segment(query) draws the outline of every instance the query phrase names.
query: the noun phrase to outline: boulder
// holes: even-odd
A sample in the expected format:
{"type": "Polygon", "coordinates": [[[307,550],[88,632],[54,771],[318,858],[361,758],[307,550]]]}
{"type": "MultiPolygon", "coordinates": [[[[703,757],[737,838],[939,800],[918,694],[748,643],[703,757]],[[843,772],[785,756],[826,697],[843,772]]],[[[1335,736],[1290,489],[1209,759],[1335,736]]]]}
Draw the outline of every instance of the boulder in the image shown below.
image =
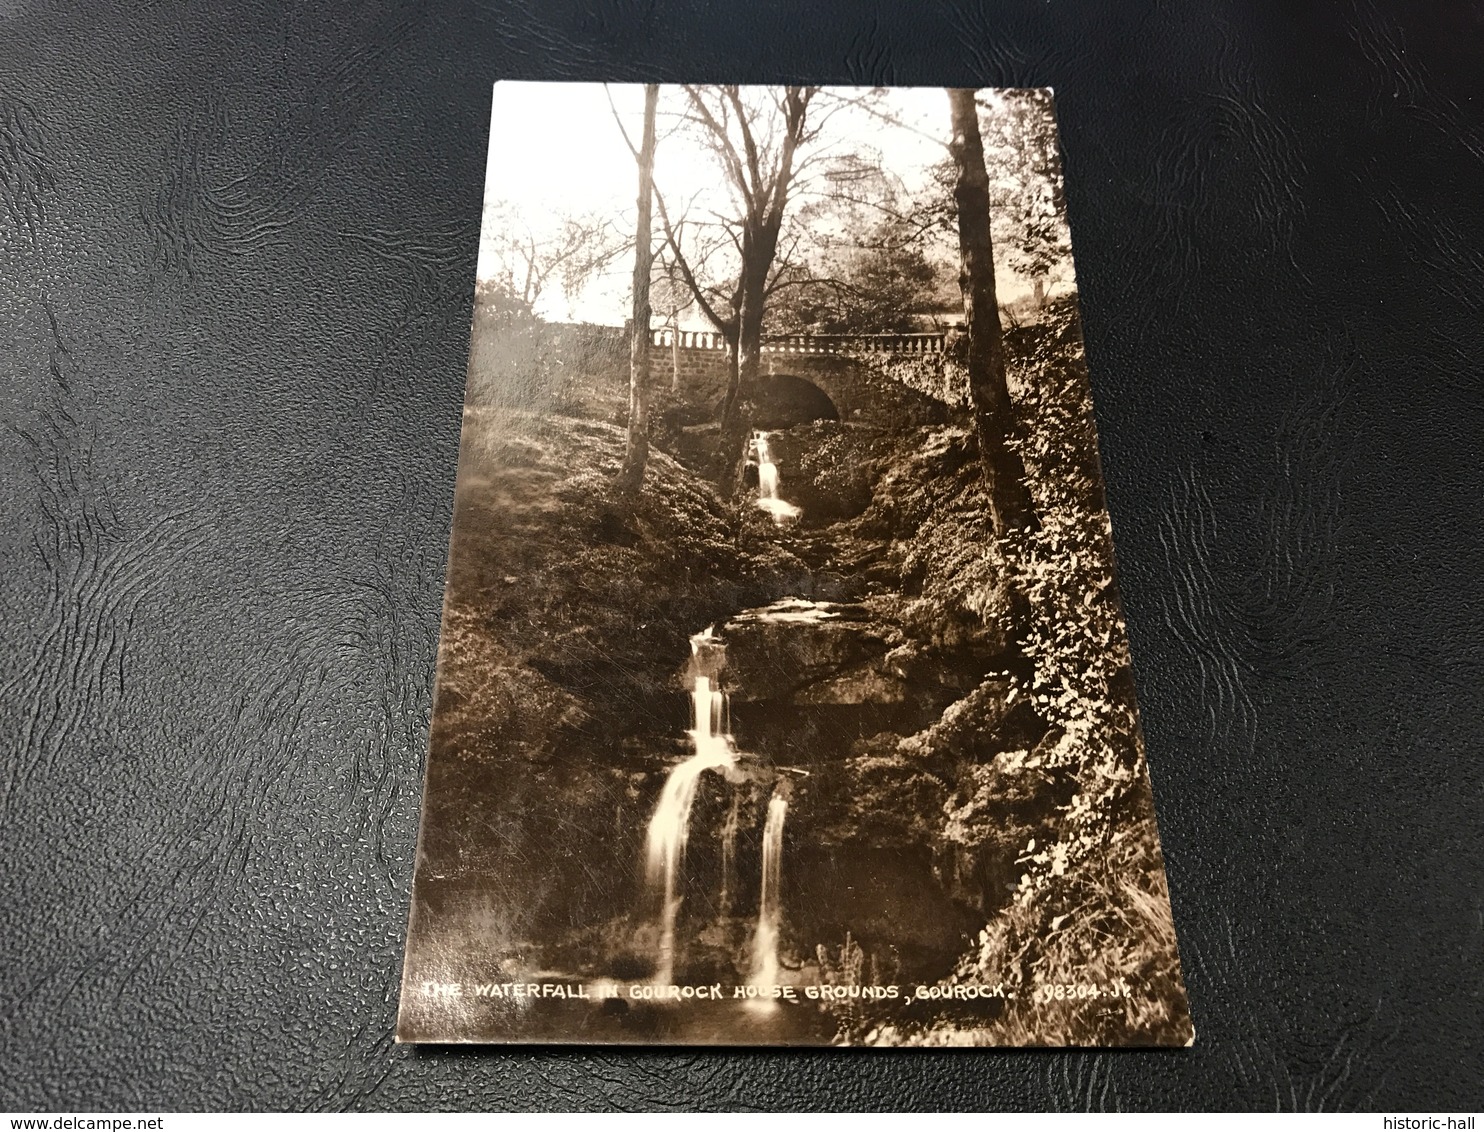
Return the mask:
{"type": "Polygon", "coordinates": [[[734,702],[772,701],[800,706],[823,705],[898,704],[908,697],[907,673],[891,654],[902,638],[885,614],[889,601],[850,604],[807,601],[790,597],[764,608],[744,611],[725,623],[718,632],[726,647],[725,684],[734,702]]]}

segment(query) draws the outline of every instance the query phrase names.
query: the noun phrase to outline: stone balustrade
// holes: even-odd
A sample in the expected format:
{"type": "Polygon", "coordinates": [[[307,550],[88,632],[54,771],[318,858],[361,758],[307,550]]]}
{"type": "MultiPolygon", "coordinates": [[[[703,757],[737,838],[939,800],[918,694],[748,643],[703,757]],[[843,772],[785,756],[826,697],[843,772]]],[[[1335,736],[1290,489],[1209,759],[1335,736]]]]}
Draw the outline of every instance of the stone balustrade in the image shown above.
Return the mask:
{"type": "MultiPolygon", "coordinates": [[[[761,347],[764,354],[821,355],[850,355],[864,353],[876,353],[916,355],[934,355],[944,353],[947,336],[941,332],[922,333],[851,334],[845,335],[781,335],[766,339],[761,347]]],[[[673,330],[669,328],[658,328],[651,332],[651,345],[668,349],[677,345],[682,350],[724,351],[727,345],[722,334],[712,331],[673,330]]]]}

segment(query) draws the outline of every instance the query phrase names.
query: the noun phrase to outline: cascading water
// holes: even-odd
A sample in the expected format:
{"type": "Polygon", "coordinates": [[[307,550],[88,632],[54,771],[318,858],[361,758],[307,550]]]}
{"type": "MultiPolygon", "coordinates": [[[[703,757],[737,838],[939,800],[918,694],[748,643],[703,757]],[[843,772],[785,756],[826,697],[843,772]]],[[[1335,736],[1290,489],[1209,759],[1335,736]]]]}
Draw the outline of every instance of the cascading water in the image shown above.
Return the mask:
{"type": "Polygon", "coordinates": [[[753,445],[759,473],[759,492],[756,505],[770,513],[777,524],[782,525],[798,518],[802,513],[800,508],[780,498],[778,494],[779,476],[777,465],[773,461],[769,444],[769,433],[760,430],[753,433],[753,445]]]}
{"type": "Polygon", "coordinates": [[[775,790],[769,802],[763,840],[763,863],[758,924],[754,938],[751,982],[754,986],[770,988],[777,984],[779,969],[778,947],[781,918],[781,890],[782,840],[787,807],[787,780],[783,780],[775,790]]]}
{"type": "MultiPolygon", "coordinates": [[[[694,725],[689,733],[696,753],[671,769],[647,831],[647,880],[651,890],[659,893],[661,902],[660,933],[655,983],[670,984],[674,974],[676,920],[683,898],[678,887],[688,838],[690,816],[701,774],[708,770],[729,767],[735,764],[735,747],[726,730],[726,694],[713,688],[711,675],[697,673],[692,692],[694,725]]],[[[707,668],[705,653],[718,645],[710,629],[691,638],[693,662],[698,670],[707,668]]]]}
{"type": "MultiPolygon", "coordinates": [[[[658,897],[660,908],[659,933],[654,983],[668,986],[675,977],[677,920],[683,901],[681,877],[689,834],[689,822],[702,775],[708,770],[724,770],[737,766],[738,754],[730,729],[727,695],[719,687],[719,674],[725,662],[725,648],[710,628],[692,637],[692,727],[689,732],[695,753],[671,768],[648,826],[646,848],[646,875],[651,894],[658,897]]],[[[778,981],[783,833],[792,783],[786,775],[778,778],[769,800],[763,834],[761,882],[757,926],[753,938],[750,980],[752,986],[772,988],[778,981]]],[[[742,796],[734,787],[725,824],[721,829],[722,875],[719,905],[722,916],[729,915],[734,901],[736,841],[739,830],[742,796]]],[[[762,1007],[766,1000],[750,1000],[762,1007]]]]}

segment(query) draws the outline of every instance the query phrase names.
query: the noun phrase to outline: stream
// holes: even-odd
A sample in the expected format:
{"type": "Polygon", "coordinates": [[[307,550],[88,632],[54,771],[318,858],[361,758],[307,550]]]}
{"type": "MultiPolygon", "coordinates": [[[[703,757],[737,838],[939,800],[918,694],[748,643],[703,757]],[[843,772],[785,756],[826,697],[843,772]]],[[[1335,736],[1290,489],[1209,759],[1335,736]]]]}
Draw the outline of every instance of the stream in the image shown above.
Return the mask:
{"type": "MultiPolygon", "coordinates": [[[[729,699],[722,680],[726,663],[726,645],[712,626],[691,637],[692,725],[688,733],[693,754],[671,767],[646,833],[646,878],[649,903],[659,905],[653,985],[666,986],[675,981],[677,949],[676,932],[684,896],[682,874],[692,812],[701,778],[708,770],[721,773],[738,768],[739,761],[748,760],[748,781],[771,777],[773,782],[764,820],[758,905],[750,949],[749,985],[766,994],[779,984],[785,823],[794,781],[789,770],[774,770],[740,751],[730,728],[729,699]]],[[[780,474],[769,447],[767,431],[756,431],[752,438],[752,451],[758,467],[758,492],[754,502],[782,527],[797,520],[803,511],[780,496],[780,474]]],[[[742,611],[733,622],[792,624],[815,623],[838,615],[832,606],[790,596],[767,607],[742,611]]],[[[721,890],[716,904],[725,917],[732,912],[736,846],[739,829],[741,793],[733,781],[722,846],[721,890]]]]}

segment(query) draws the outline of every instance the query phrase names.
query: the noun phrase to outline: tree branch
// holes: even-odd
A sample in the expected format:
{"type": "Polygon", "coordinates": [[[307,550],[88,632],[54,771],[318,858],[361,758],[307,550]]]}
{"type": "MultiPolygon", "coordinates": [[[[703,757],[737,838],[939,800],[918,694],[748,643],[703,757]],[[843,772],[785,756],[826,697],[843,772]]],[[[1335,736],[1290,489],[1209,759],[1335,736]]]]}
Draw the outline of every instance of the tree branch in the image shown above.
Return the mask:
{"type": "Polygon", "coordinates": [[[619,129],[625,144],[637,163],[641,156],[638,149],[634,146],[626,129],[618,113],[616,106],[613,101],[609,84],[604,83],[603,88],[613,117],[619,129]]]}
{"type": "Polygon", "coordinates": [[[758,152],[737,87],[734,85],[723,88],[734,108],[742,138],[749,171],[754,185],[759,186],[762,180],[759,163],[758,152]]]}
{"type": "Polygon", "coordinates": [[[721,158],[730,176],[743,196],[744,202],[750,210],[756,206],[756,196],[748,181],[739,156],[726,128],[717,120],[694,85],[684,87],[701,122],[712,135],[713,147],[721,158]]]}
{"type": "Polygon", "coordinates": [[[705,295],[681,249],[673,227],[662,195],[656,186],[654,192],[655,201],[658,206],[662,225],[673,258],[688,288],[708,320],[723,334],[729,334],[729,323],[720,317],[705,295]]]}

